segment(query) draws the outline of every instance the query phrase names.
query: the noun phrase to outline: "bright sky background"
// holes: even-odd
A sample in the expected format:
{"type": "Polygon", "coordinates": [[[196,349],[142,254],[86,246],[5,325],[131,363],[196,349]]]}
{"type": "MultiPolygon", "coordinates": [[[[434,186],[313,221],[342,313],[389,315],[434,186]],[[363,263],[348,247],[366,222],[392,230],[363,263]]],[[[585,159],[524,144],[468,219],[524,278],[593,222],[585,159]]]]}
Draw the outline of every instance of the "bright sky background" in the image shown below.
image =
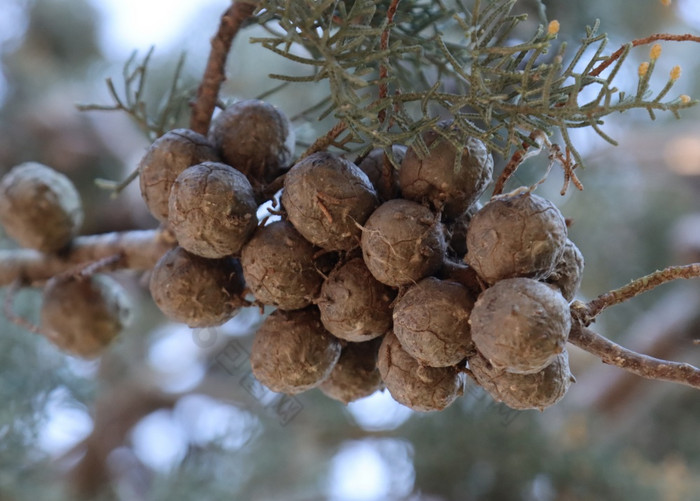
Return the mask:
{"type": "Polygon", "coordinates": [[[230,2],[225,0],[91,0],[92,4],[103,13],[105,23],[102,29],[101,40],[107,56],[111,58],[119,58],[129,54],[135,49],[142,51],[153,45],[166,48],[187,32],[187,23],[200,11],[219,6],[222,13],[230,2]]]}

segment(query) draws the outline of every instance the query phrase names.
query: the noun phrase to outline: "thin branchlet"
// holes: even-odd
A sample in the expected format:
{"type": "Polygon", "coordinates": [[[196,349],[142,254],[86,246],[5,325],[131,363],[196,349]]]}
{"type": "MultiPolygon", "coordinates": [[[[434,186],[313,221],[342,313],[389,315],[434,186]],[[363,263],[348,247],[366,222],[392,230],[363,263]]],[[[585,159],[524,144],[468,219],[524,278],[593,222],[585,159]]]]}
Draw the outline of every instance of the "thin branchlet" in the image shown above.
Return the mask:
{"type": "MultiPolygon", "coordinates": [[[[176,126],[192,92],[184,86],[182,73],[185,61],[185,54],[180,56],[176,65],[168,90],[157,109],[153,110],[147,104],[144,97],[149,67],[154,50],[152,46],[139,64],[136,62],[137,52],[133,52],[123,67],[122,74],[124,89],[119,92],[112,78],[107,78],[106,83],[114,104],[109,105],[95,104],[80,104],[76,107],[81,111],[119,111],[128,114],[151,142],[155,140],[176,126]]],[[[111,191],[114,198],[118,195],[140,174],[137,167],[121,181],[108,179],[96,178],[95,182],[98,187],[111,191]]]]}
{"type": "Polygon", "coordinates": [[[696,389],[700,389],[700,369],[689,364],[658,359],[653,357],[637,353],[621,346],[592,331],[580,323],[574,322],[570,331],[568,341],[578,347],[600,358],[603,363],[616,366],[637,375],[648,379],[672,382],[686,385],[696,389]]]}
{"type": "Polygon", "coordinates": [[[561,166],[564,172],[564,182],[560,192],[563,197],[566,193],[571,182],[581,191],[584,189],[583,185],[576,175],[574,171],[580,164],[575,163],[572,158],[571,151],[567,146],[564,153],[558,144],[551,143],[543,131],[536,129],[529,136],[529,141],[523,141],[521,148],[515,151],[503,170],[496,182],[493,191],[492,196],[502,195],[505,184],[515,173],[518,168],[526,159],[539,154],[544,150],[548,151],[549,165],[546,172],[540,181],[530,188],[532,189],[545,181],[553,165],[557,164],[561,166]]]}
{"type": "Polygon", "coordinates": [[[161,256],[168,250],[176,245],[174,238],[169,232],[153,230],[135,230],[96,235],[76,237],[67,251],[60,254],[47,254],[31,249],[0,250],[0,286],[6,286],[19,279],[29,284],[41,283],[59,274],[79,272],[87,267],[92,270],[97,262],[101,268],[116,269],[147,270],[152,268],[161,256]]]}
{"type": "Polygon", "coordinates": [[[614,62],[621,58],[625,52],[629,50],[629,47],[634,47],[660,41],[700,42],[700,36],[696,36],[691,34],[675,34],[659,33],[635,40],[624,45],[599,64],[596,68],[591,71],[591,76],[598,76],[614,62]]]}
{"type": "MultiPolygon", "coordinates": [[[[386,15],[386,26],[382,32],[380,46],[381,50],[387,53],[389,52],[389,40],[391,28],[400,0],[392,0],[386,15]]],[[[381,63],[379,70],[379,99],[386,98],[388,94],[388,88],[389,70],[388,65],[381,63]]],[[[380,122],[384,122],[386,117],[386,109],[381,109],[378,114],[380,122]]]]}
{"type": "Polygon", "coordinates": [[[196,100],[193,104],[190,122],[190,129],[206,136],[211,120],[219,95],[220,88],[225,79],[225,66],[232,42],[246,20],[252,16],[256,8],[255,2],[234,1],[230,8],[223,14],[217,33],[211,41],[211,49],[202,80],[197,92],[196,100]]]}
{"type": "Polygon", "coordinates": [[[319,138],[301,155],[300,160],[316,152],[324,150],[333,144],[338,137],[347,129],[347,123],[340,121],[323,136],[319,138]]]}
{"type": "Polygon", "coordinates": [[[578,301],[574,303],[573,310],[584,325],[589,325],[605,308],[621,303],[668,282],[679,279],[688,279],[700,277],[700,263],[693,263],[687,265],[671,266],[634,280],[624,286],[609,292],[604,293],[587,303],[578,301]]]}
{"type": "MultiPolygon", "coordinates": [[[[184,83],[183,71],[185,60],[184,53],[179,58],[168,88],[160,104],[154,109],[147,103],[145,97],[152,56],[154,52],[154,47],[150,47],[141,61],[137,61],[138,52],[134,51],[124,65],[122,69],[122,89],[118,90],[117,85],[111,77],[106,79],[108,91],[114,104],[80,104],[76,107],[81,111],[120,111],[129,115],[149,140],[153,141],[175,126],[191,96],[191,91],[184,83]]],[[[122,190],[131,179],[124,183],[117,183],[113,181],[101,180],[100,184],[107,188],[112,189],[117,193],[122,190]]]]}

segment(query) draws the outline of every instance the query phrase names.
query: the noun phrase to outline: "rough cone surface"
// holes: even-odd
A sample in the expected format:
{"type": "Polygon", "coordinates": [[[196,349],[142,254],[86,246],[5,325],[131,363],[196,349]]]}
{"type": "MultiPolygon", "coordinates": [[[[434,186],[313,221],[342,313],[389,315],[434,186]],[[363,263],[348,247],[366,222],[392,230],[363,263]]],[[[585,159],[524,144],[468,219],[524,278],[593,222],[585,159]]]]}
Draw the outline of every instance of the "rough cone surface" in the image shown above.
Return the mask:
{"type": "Polygon", "coordinates": [[[392,289],[376,280],[369,271],[361,258],[354,258],[330,273],[324,282],[317,302],[324,326],[335,336],[348,341],[361,342],[380,336],[391,328],[392,320],[391,304],[396,294],[392,289]]]}
{"type": "Polygon", "coordinates": [[[479,202],[475,202],[470,208],[451,222],[446,225],[450,236],[448,244],[448,250],[452,256],[461,260],[467,253],[467,242],[466,238],[469,225],[473,217],[482,207],[479,202]]]}
{"type": "Polygon", "coordinates": [[[14,167],[0,181],[0,222],[8,235],[24,247],[32,248],[44,252],[55,252],[66,247],[79,230],[83,220],[83,212],[80,196],[73,184],[66,176],[44,165],[34,162],[27,162],[14,167]]]}
{"type": "Polygon", "coordinates": [[[396,401],[414,410],[421,411],[429,411],[442,410],[452,403],[463,392],[463,381],[459,373],[453,367],[436,368],[423,366],[403,349],[395,335],[390,332],[384,338],[378,354],[378,368],[386,387],[396,401]]]}
{"type": "Polygon", "coordinates": [[[456,365],[470,354],[474,348],[470,333],[469,318],[474,302],[466,287],[456,282],[445,281],[429,276],[414,285],[397,301],[393,312],[394,332],[404,350],[423,364],[433,367],[444,367],[456,365]]]}
{"type": "Polygon", "coordinates": [[[328,250],[348,250],[360,244],[361,227],[379,203],[376,193],[369,179],[357,166],[346,160],[326,152],[318,152],[307,157],[296,164],[286,175],[282,197],[282,203],[287,211],[289,219],[298,231],[313,244],[328,250]]]}
{"type": "MultiPolygon", "coordinates": [[[[367,175],[375,189],[381,201],[385,201],[399,197],[400,193],[398,170],[390,162],[390,168],[386,170],[384,165],[385,151],[381,148],[376,148],[371,151],[357,166],[367,175]]],[[[407,147],[399,145],[392,145],[392,154],[395,162],[400,165],[404,159],[407,147]]]]}
{"type": "Polygon", "coordinates": [[[203,327],[220,325],[233,317],[243,304],[240,298],[244,285],[239,261],[233,258],[207,259],[190,254],[179,246],[167,252],[158,262],[152,273],[150,283],[150,292],[156,304],[166,316],[175,321],[181,322],[193,327],[203,327]]]}
{"type": "Polygon", "coordinates": [[[396,199],[383,203],[368,219],[362,234],[361,243],[365,264],[375,278],[385,284],[396,287],[413,283],[436,272],[442,264],[446,248],[442,225],[428,208],[410,200],[396,199]]]}
{"type": "Polygon", "coordinates": [[[561,294],[548,285],[528,278],[514,278],[500,281],[486,290],[478,297],[470,318],[472,338],[479,352],[490,361],[496,369],[517,373],[533,373],[541,370],[553,361],[556,356],[563,351],[571,325],[571,319],[568,304],[561,294]]]}
{"type": "Polygon", "coordinates": [[[561,400],[574,380],[569,368],[568,355],[566,350],[561,353],[546,367],[537,373],[529,374],[516,374],[496,369],[482,356],[478,354],[469,359],[469,368],[476,381],[497,401],[502,402],[511,408],[519,410],[534,409],[543,410],[561,400]]]}
{"type": "Polygon", "coordinates": [[[558,287],[567,301],[571,302],[574,298],[580,286],[583,274],[584,266],[584,259],[582,254],[576,245],[571,240],[567,239],[564,250],[551,275],[547,278],[546,282],[558,287]]]}
{"type": "Polygon", "coordinates": [[[244,173],[256,190],[272,181],[281,174],[289,165],[294,152],[295,136],[291,123],[283,112],[271,104],[255,99],[237,101],[215,117],[209,136],[225,162],[244,173]]]}
{"type": "Polygon", "coordinates": [[[265,226],[259,227],[249,242],[244,247],[241,254],[241,262],[247,285],[258,301],[285,310],[293,310],[303,308],[311,304],[318,295],[323,281],[322,275],[317,271],[314,256],[318,250],[301,236],[288,221],[277,221],[265,226]]]}
{"type": "Polygon", "coordinates": [[[41,327],[50,341],[63,350],[73,355],[85,358],[97,357],[123,329],[129,322],[131,315],[131,303],[122,286],[116,281],[105,275],[92,275],[84,278],[72,277],[54,277],[47,282],[43,294],[43,301],[40,313],[41,327]]]}
{"type": "Polygon", "coordinates": [[[168,219],[180,246],[192,253],[207,258],[218,258],[238,253],[253,233],[258,223],[256,215],[257,207],[251,185],[242,173],[225,164],[210,162],[205,162],[185,169],[176,179],[170,194],[168,219]]]}
{"type": "MultiPolygon", "coordinates": [[[[451,142],[433,129],[423,134],[423,141],[430,151],[422,158],[413,147],[409,148],[399,170],[400,187],[403,197],[418,202],[429,201],[436,209],[441,210],[446,219],[454,219],[466,211],[479,197],[484,191],[492,178],[493,166],[493,158],[483,142],[473,137],[466,138],[462,152],[461,163],[455,168],[456,157],[458,152],[451,142]]],[[[442,122],[437,126],[447,133],[450,128],[451,122],[442,122]]]]}
{"type": "Polygon", "coordinates": [[[188,129],[176,129],[168,132],[159,138],[152,144],[139,164],[139,178],[142,197],[146,203],[152,215],[161,222],[165,223],[168,219],[168,207],[170,190],[178,175],[188,167],[207,161],[219,161],[219,157],[211,143],[202,135],[188,129]]]}
{"type": "Polygon", "coordinates": [[[329,376],[318,388],[328,396],[345,404],[370,395],[383,387],[381,376],[377,367],[377,354],[381,341],[379,337],[371,341],[359,343],[349,343],[342,349],[340,357],[329,376]]]}
{"type": "Polygon", "coordinates": [[[467,234],[467,245],[468,251],[465,261],[477,271],[482,279],[491,284],[501,279],[521,276],[542,279],[551,274],[564,249],[567,236],[567,228],[563,217],[557,207],[549,201],[531,193],[526,192],[513,195],[505,195],[492,200],[476,213],[470,222],[467,234]]]}
{"type": "Polygon", "coordinates": [[[341,353],[341,343],[324,329],[320,321],[318,312],[314,307],[303,310],[289,311],[276,310],[268,316],[255,334],[250,356],[252,372],[259,381],[273,391],[291,394],[296,394],[317,386],[329,376],[341,353]]]}

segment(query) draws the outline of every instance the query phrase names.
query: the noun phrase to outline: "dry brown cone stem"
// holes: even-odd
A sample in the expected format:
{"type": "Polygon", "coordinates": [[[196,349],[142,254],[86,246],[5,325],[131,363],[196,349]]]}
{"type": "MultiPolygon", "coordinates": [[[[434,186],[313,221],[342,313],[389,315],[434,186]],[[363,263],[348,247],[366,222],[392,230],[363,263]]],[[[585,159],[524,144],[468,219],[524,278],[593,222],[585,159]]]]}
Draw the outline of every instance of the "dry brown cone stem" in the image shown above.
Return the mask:
{"type": "Polygon", "coordinates": [[[31,249],[0,250],[0,287],[8,285],[19,279],[28,285],[41,283],[58,274],[68,272],[88,263],[95,263],[119,254],[120,259],[114,264],[104,267],[108,270],[119,269],[146,270],[151,269],[162,255],[176,244],[170,232],[159,230],[133,230],[95,235],[76,237],[68,250],[60,254],[47,254],[31,249]]]}
{"type": "Polygon", "coordinates": [[[687,279],[700,277],[700,263],[693,263],[688,265],[668,267],[637,279],[618,289],[602,294],[588,303],[576,301],[571,305],[572,325],[568,341],[599,358],[605,363],[619,367],[645,378],[679,383],[700,389],[700,369],[688,364],[663,360],[637,353],[622,347],[586,327],[606,308],[625,301],[667,282],[678,279],[687,279]]]}
{"type": "Polygon", "coordinates": [[[572,305],[576,316],[581,320],[584,325],[589,325],[604,309],[632,298],[640,294],[651,290],[667,282],[678,279],[700,278],[700,263],[693,263],[687,265],[671,266],[632,281],[628,284],[612,291],[602,294],[593,300],[585,304],[577,301],[572,305]]]}
{"type": "Polygon", "coordinates": [[[700,390],[700,369],[688,364],[663,360],[637,353],[621,346],[596,333],[579,323],[574,322],[567,341],[598,357],[605,363],[619,367],[644,378],[672,382],[686,385],[700,390]]]}
{"type": "Polygon", "coordinates": [[[218,98],[220,88],[225,79],[225,67],[227,59],[233,40],[245,21],[253,15],[256,7],[254,3],[248,2],[234,1],[231,6],[222,16],[218,31],[211,41],[211,49],[202,81],[198,89],[196,101],[192,106],[192,110],[190,122],[190,128],[196,132],[206,135],[208,131],[210,123],[218,98]]]}
{"type": "Polygon", "coordinates": [[[325,150],[335,142],[336,138],[347,129],[347,124],[341,120],[323,136],[319,138],[300,156],[299,161],[314,153],[325,150]]]}

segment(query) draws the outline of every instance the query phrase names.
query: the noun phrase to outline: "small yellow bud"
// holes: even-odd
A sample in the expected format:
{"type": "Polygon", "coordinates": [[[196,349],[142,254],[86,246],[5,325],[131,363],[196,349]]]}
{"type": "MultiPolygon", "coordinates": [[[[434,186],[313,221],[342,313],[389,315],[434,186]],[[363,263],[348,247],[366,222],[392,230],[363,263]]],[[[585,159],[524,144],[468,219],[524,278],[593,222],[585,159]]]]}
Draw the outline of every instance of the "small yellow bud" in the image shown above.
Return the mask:
{"type": "Polygon", "coordinates": [[[643,62],[639,65],[638,70],[638,74],[640,78],[645,76],[647,72],[649,67],[649,63],[647,62],[643,62]]]}
{"type": "Polygon", "coordinates": [[[658,43],[653,45],[650,51],[650,59],[653,61],[657,60],[661,54],[662,49],[660,43],[659,45],[658,43]]]}
{"type": "Polygon", "coordinates": [[[555,35],[559,32],[560,28],[560,24],[558,20],[553,20],[549,23],[548,28],[548,35],[555,35]]]}
{"type": "Polygon", "coordinates": [[[679,96],[679,98],[682,104],[687,104],[689,103],[691,99],[690,96],[684,94],[679,96]]]}
{"type": "Polygon", "coordinates": [[[679,79],[681,75],[681,68],[678,64],[672,68],[672,69],[670,73],[670,80],[675,81],[679,79]]]}
{"type": "Polygon", "coordinates": [[[672,2],[672,0],[660,0],[660,3],[664,6],[670,6],[672,2]]]}

